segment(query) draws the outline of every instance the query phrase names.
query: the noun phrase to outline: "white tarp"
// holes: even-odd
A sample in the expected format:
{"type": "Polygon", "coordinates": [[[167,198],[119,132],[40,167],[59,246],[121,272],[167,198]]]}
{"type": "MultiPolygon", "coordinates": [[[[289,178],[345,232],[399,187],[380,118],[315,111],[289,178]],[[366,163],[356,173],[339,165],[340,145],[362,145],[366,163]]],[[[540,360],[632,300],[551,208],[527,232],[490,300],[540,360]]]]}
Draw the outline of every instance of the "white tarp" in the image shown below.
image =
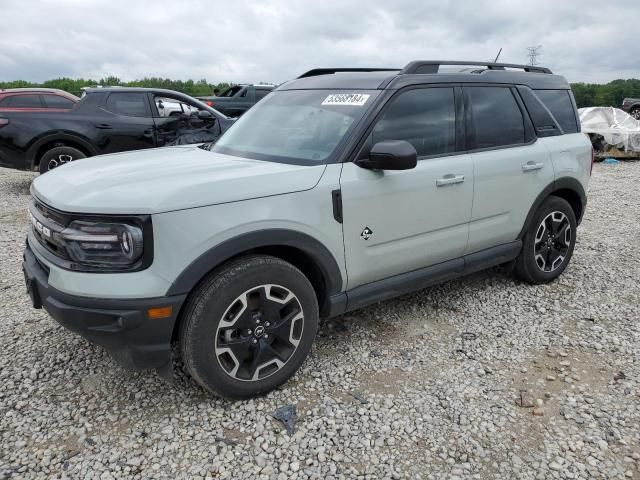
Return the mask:
{"type": "Polygon", "coordinates": [[[578,109],[582,128],[582,132],[602,135],[606,143],[619,149],[628,152],[640,152],[640,120],[637,120],[622,110],[612,107],[591,107],[578,109]]]}

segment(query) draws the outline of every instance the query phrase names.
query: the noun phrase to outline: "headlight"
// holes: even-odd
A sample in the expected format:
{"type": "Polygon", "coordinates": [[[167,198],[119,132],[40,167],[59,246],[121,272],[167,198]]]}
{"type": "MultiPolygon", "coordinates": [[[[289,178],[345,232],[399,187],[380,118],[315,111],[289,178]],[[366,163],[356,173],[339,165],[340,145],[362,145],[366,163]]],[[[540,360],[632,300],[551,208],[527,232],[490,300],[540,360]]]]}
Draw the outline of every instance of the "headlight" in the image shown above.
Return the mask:
{"type": "Polygon", "coordinates": [[[123,223],[114,223],[84,220],[74,220],[63,230],[55,235],[64,247],[71,261],[87,266],[98,267],[105,267],[109,269],[127,269],[135,265],[142,257],[144,252],[143,231],[138,225],[123,223]]]}

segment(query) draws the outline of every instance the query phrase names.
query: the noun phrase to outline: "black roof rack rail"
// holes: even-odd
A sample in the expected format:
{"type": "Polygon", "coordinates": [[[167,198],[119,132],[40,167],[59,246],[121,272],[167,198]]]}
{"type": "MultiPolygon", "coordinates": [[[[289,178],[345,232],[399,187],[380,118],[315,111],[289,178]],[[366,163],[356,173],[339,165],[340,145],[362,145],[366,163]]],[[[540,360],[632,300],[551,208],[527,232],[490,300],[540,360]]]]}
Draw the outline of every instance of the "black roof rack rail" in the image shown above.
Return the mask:
{"type": "Polygon", "coordinates": [[[430,60],[426,61],[413,61],[406,65],[398,74],[433,74],[438,73],[440,66],[445,65],[476,66],[485,67],[490,70],[504,70],[508,68],[515,69],[521,69],[526,72],[537,73],[552,74],[551,70],[545,67],[526,65],[486,62],[464,61],[445,61],[430,60]]]}
{"type": "Polygon", "coordinates": [[[345,72],[382,72],[387,71],[391,72],[396,71],[396,72],[401,70],[398,68],[318,68],[307,71],[298,77],[298,79],[322,75],[324,75],[345,72]]]}

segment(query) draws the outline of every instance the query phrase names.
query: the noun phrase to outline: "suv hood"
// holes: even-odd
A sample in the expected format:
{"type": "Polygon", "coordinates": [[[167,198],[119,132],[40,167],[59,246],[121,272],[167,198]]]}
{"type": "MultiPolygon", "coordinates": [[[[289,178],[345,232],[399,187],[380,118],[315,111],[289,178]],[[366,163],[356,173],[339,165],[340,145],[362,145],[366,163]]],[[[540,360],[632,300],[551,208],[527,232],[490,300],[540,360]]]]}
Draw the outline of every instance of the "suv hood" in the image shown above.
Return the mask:
{"type": "Polygon", "coordinates": [[[33,195],[51,207],[62,211],[76,213],[127,214],[152,214],[289,193],[311,189],[319,182],[326,165],[308,166],[292,165],[234,157],[204,150],[192,145],[106,155],[84,159],[67,164],[36,178],[31,187],[33,195]]]}

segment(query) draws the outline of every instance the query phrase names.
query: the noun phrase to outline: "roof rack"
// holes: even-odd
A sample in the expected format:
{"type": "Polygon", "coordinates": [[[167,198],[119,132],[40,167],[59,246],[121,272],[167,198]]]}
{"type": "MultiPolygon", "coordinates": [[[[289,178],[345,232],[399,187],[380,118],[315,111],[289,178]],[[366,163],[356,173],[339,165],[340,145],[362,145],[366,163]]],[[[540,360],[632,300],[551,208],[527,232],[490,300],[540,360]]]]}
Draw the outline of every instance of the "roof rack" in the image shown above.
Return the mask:
{"type": "Polygon", "coordinates": [[[541,67],[529,65],[510,64],[502,63],[485,62],[463,61],[445,61],[430,60],[426,61],[413,61],[406,65],[398,74],[434,74],[439,72],[440,66],[447,65],[474,66],[478,66],[485,67],[490,70],[521,69],[525,72],[551,74],[551,70],[545,67],[541,67]]]}
{"type": "Polygon", "coordinates": [[[308,71],[297,77],[298,79],[322,75],[324,75],[345,72],[368,72],[401,71],[397,68],[317,68],[308,71]]]}

